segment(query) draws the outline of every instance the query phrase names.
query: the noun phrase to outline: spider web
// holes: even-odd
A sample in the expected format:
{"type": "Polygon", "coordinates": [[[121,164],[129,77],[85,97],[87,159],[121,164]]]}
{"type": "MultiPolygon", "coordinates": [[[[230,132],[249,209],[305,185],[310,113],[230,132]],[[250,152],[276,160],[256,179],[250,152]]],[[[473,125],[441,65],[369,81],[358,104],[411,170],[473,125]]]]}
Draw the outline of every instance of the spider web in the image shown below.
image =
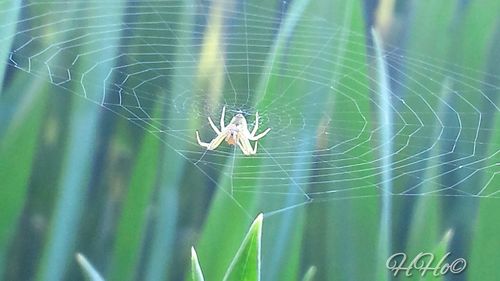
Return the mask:
{"type": "Polygon", "coordinates": [[[96,8],[91,0],[85,3],[52,1],[24,3],[14,38],[1,38],[2,42],[14,39],[8,62],[12,67],[39,76],[127,119],[155,136],[178,153],[244,209],[249,209],[248,198],[257,196],[268,215],[316,202],[371,197],[386,194],[397,196],[455,196],[477,198],[496,198],[500,196],[498,143],[488,144],[484,141],[495,133],[493,116],[498,113],[499,107],[488,93],[498,91],[498,76],[454,65],[418,54],[400,54],[396,48],[386,46],[385,60],[390,77],[389,105],[385,105],[378,90],[382,83],[376,79],[374,50],[365,46],[365,36],[312,14],[294,15],[285,2],[276,10],[252,2],[224,5],[163,0],[120,3],[108,0],[95,19],[96,8]],[[252,129],[257,111],[260,115],[259,132],[272,127],[271,132],[261,140],[256,156],[246,157],[238,150],[223,143],[217,150],[207,152],[196,144],[195,130],[199,130],[203,141],[209,141],[216,136],[206,120],[209,115],[218,126],[222,106],[226,106],[226,124],[235,113],[244,113],[252,129]],[[392,130],[386,140],[380,135],[388,125],[392,130]],[[379,113],[390,114],[390,123],[385,123],[379,113]],[[184,16],[193,17],[193,22],[178,21],[184,16]],[[283,29],[291,26],[289,34],[282,39],[283,29]],[[157,114],[163,109],[168,110],[168,115],[157,114]],[[286,25],[286,18],[298,23],[286,25]],[[110,48],[118,48],[118,53],[109,52],[110,48]],[[104,71],[105,77],[92,75],[104,71]]]}

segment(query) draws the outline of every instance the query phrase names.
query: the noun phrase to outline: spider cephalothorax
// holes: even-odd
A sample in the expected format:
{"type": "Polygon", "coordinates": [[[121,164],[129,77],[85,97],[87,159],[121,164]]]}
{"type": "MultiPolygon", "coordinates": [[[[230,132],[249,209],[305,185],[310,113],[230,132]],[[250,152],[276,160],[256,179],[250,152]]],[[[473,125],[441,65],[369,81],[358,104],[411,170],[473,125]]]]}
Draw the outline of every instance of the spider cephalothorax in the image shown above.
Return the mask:
{"type": "Polygon", "coordinates": [[[256,154],[257,148],[257,142],[255,142],[253,149],[249,141],[256,141],[265,136],[270,131],[270,127],[262,133],[256,136],[259,118],[258,111],[256,114],[255,124],[251,133],[248,128],[247,122],[243,114],[239,113],[235,115],[227,126],[224,125],[225,107],[223,107],[220,122],[221,129],[219,130],[215,125],[210,117],[208,117],[209,122],[213,130],[216,132],[217,136],[209,143],[201,142],[198,131],[196,131],[196,135],[198,143],[209,150],[215,150],[224,140],[231,145],[238,145],[245,155],[249,155],[256,154]]]}

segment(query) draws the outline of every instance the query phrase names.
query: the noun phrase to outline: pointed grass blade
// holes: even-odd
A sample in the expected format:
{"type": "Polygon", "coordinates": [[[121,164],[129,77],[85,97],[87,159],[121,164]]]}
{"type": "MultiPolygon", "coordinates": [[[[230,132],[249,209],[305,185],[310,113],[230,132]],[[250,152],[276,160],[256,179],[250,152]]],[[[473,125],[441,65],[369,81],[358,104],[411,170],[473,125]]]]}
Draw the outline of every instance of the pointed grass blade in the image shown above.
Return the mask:
{"type": "Polygon", "coordinates": [[[191,280],[194,281],[204,281],[204,279],[200,264],[195,250],[193,246],[191,249],[191,280]]]}
{"type": "Polygon", "coordinates": [[[82,270],[86,278],[86,280],[91,281],[104,281],[104,280],[98,272],[92,265],[85,257],[85,256],[79,253],[76,254],[76,259],[82,270]]]}
{"type": "Polygon", "coordinates": [[[261,248],[262,227],[263,219],[263,215],[259,214],[251,226],[248,232],[227,271],[222,281],[256,281],[260,280],[260,270],[261,248]]]}

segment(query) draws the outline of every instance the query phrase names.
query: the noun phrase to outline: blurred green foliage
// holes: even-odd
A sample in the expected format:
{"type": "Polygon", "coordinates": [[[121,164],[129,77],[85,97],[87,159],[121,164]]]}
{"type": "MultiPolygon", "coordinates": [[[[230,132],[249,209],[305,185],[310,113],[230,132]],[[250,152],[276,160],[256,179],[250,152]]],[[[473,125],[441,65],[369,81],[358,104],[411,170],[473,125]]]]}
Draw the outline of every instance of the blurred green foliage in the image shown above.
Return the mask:
{"type": "MultiPolygon", "coordinates": [[[[307,167],[318,155],[311,153],[295,158],[228,158],[221,170],[207,174],[177,152],[190,150],[190,143],[170,134],[166,142],[151,128],[141,129],[132,124],[139,121],[122,118],[85,98],[77,77],[60,87],[51,84],[42,63],[34,64],[28,73],[15,67],[9,57],[28,37],[16,38],[18,28],[30,29],[22,19],[32,18],[33,28],[58,20],[58,15],[36,18],[50,11],[55,2],[27,5],[20,1],[6,0],[0,3],[0,193],[0,280],[79,280],[84,277],[73,257],[79,251],[92,261],[91,269],[101,273],[108,280],[181,280],[192,277],[191,244],[198,250],[205,280],[221,280],[234,259],[247,228],[257,213],[264,212],[265,226],[262,239],[261,280],[313,280],[372,280],[385,262],[376,252],[382,248],[387,252],[406,251],[410,257],[419,252],[443,253],[447,249],[467,259],[470,265],[456,280],[497,280],[495,265],[500,262],[499,223],[500,201],[493,199],[411,196],[390,197],[392,207],[385,221],[381,216],[383,205],[376,188],[377,176],[362,169],[346,169],[340,172],[364,179],[365,184],[373,187],[371,193],[353,198],[308,198],[318,202],[276,213],[271,211],[303,203],[296,180],[323,176],[316,174],[328,160],[316,162],[318,167],[307,167]],[[292,166],[284,196],[276,199],[263,192],[250,192],[230,201],[228,194],[237,186],[254,186],[257,191],[266,184],[259,178],[234,178],[221,175],[246,172],[263,173],[272,165],[292,166]]],[[[321,82],[344,94],[332,95],[319,90],[315,108],[300,103],[287,117],[296,121],[325,111],[332,119],[324,128],[337,132],[326,144],[341,142],[343,135],[349,135],[350,126],[340,126],[338,120],[349,120],[352,127],[364,122],[360,115],[340,109],[354,95],[361,112],[372,112],[369,122],[376,122],[377,114],[367,89],[373,80],[367,78],[373,56],[369,34],[376,12],[368,1],[314,1],[308,0],[244,2],[215,0],[200,7],[193,1],[178,2],[162,1],[134,10],[135,2],[117,1],[110,3],[68,1],[68,11],[85,10],[85,21],[65,21],[59,28],[91,35],[85,40],[96,41],[96,45],[83,45],[78,51],[83,54],[100,48],[106,51],[74,66],[82,74],[100,60],[105,66],[90,75],[86,91],[98,97],[103,94],[103,80],[113,63],[105,59],[118,56],[124,51],[118,41],[130,46],[146,43],[155,61],[167,62],[169,74],[163,83],[171,95],[162,103],[152,97],[145,106],[151,109],[152,119],[170,122],[162,125],[173,131],[192,129],[199,125],[189,119],[191,112],[177,110],[175,101],[194,100],[195,93],[212,82],[215,92],[232,96],[229,83],[219,85],[213,81],[192,81],[186,91],[186,77],[196,77],[191,67],[210,40],[226,40],[225,70],[215,61],[203,71],[226,72],[234,84],[248,83],[253,92],[250,105],[261,108],[299,98],[319,87],[305,79],[296,81],[297,72],[286,65],[311,65],[304,77],[329,77],[321,82]],[[258,30],[270,22],[234,16],[231,23],[210,21],[210,7],[221,5],[251,15],[275,19],[273,28],[263,28],[263,46],[245,43],[245,31],[258,30]],[[124,26],[158,17],[149,13],[154,5],[157,14],[175,15],[175,25],[164,26],[133,36],[113,28],[105,37],[93,32],[92,25],[124,26]],[[166,38],[168,49],[159,52],[155,47],[154,35],[166,38]],[[232,59],[239,51],[250,55],[251,64],[232,59]],[[238,26],[227,39],[223,36],[224,24],[238,26]],[[321,28],[309,23],[310,18],[328,19],[321,28]],[[324,58],[335,62],[336,68],[326,75],[321,71],[329,67],[324,58]],[[222,25],[205,35],[203,25],[222,25]],[[111,8],[113,17],[100,18],[101,12],[111,8]],[[305,38],[295,35],[319,33],[322,37],[305,38]],[[292,85],[285,96],[280,94],[284,85],[292,85]],[[178,38],[173,30],[192,35],[178,38]],[[334,36],[325,32],[340,27],[334,36]],[[319,53],[317,57],[292,55],[319,53]],[[281,77],[270,73],[285,73],[281,77]]],[[[402,53],[401,69],[411,78],[403,83],[413,91],[438,93],[429,97],[429,104],[458,104],[460,97],[478,106],[483,115],[483,129],[478,136],[478,156],[492,155],[485,165],[499,165],[500,117],[496,110],[481,100],[479,90],[498,106],[500,78],[500,2],[495,0],[471,1],[399,1],[389,12],[389,25],[377,24],[385,43],[402,53]],[[417,59],[434,67],[414,67],[417,59]],[[466,80],[471,88],[463,89],[456,81],[466,80]]],[[[434,116],[422,116],[423,132],[430,137],[421,139],[422,146],[441,135],[435,148],[426,154],[413,178],[397,177],[391,186],[403,189],[447,171],[446,175],[419,186],[421,192],[432,192],[463,173],[441,164],[450,160],[437,157],[453,138],[455,126],[439,131],[434,116]]],[[[312,151],[323,146],[317,133],[323,125],[319,123],[301,130],[301,124],[291,124],[299,151],[312,151]]],[[[371,163],[379,157],[375,141],[352,152],[351,162],[371,163]]],[[[423,108],[427,106],[393,82],[392,92],[423,108]]],[[[259,141],[259,151],[280,146],[280,138],[259,141]]],[[[483,187],[489,178],[479,176],[464,184],[483,187]]],[[[443,121],[451,117],[449,106],[435,109],[443,121]]],[[[65,40],[47,27],[48,37],[39,40],[65,40]]],[[[457,146],[457,155],[468,154],[470,147],[465,143],[457,146]]],[[[330,174],[321,179],[334,182],[343,178],[338,174],[330,174]]],[[[146,83],[147,92],[153,94],[164,90],[146,83]]],[[[475,127],[474,118],[464,118],[464,128],[475,127]]],[[[403,81],[396,71],[389,69],[390,80],[403,81]]],[[[211,102],[218,102],[221,97],[209,92],[211,102]]],[[[498,175],[487,186],[500,186],[498,175]]],[[[306,187],[314,190],[316,183],[311,181],[306,187]]],[[[406,155],[396,155],[392,161],[401,160],[406,155]]],[[[369,139],[369,129],[360,137],[369,139]]],[[[71,64],[62,59],[54,64],[71,64]]],[[[402,175],[409,172],[402,169],[395,172],[402,175]]],[[[474,137],[475,130],[465,132],[474,137]]]]}

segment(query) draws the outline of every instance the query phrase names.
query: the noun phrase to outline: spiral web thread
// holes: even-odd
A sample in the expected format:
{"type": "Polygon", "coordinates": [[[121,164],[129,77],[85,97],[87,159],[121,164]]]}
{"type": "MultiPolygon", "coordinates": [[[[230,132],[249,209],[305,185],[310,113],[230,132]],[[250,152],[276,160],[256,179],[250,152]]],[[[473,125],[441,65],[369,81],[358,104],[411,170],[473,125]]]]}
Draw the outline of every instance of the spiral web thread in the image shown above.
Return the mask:
{"type": "Polygon", "coordinates": [[[374,114],[382,108],[376,92],[379,82],[374,79],[375,66],[367,62],[374,57],[368,53],[368,59],[356,59],[364,56],[364,35],[329,24],[327,20],[311,15],[302,15],[300,25],[293,32],[293,42],[284,56],[277,59],[282,68],[266,68],[265,64],[280,28],[280,22],[290,11],[277,12],[248,3],[230,8],[218,7],[224,27],[219,48],[210,53],[217,61],[221,71],[200,71],[203,43],[214,8],[198,3],[191,10],[197,20],[189,24],[179,24],[180,11],[185,11],[184,1],[130,2],[122,9],[114,9],[120,2],[109,1],[108,8],[97,13],[90,0],[84,5],[74,5],[70,2],[35,2],[23,4],[22,11],[37,11],[44,5],[50,8],[39,14],[24,13],[16,24],[15,38],[0,38],[14,41],[8,64],[33,75],[47,77],[50,83],[70,90],[83,98],[112,111],[155,135],[207,176],[214,170],[224,171],[218,181],[211,178],[220,189],[225,178],[229,183],[228,196],[237,202],[246,196],[258,195],[262,200],[278,201],[262,208],[269,214],[284,211],[314,202],[379,196],[386,192],[399,196],[454,196],[482,198],[498,198],[499,143],[487,144],[484,139],[495,134],[493,114],[498,114],[499,108],[487,93],[499,90],[499,85],[488,83],[499,79],[495,75],[444,63],[418,54],[400,55],[389,47],[385,57],[392,79],[388,82],[402,94],[390,93],[393,132],[390,155],[380,153],[385,141],[379,138],[383,125],[374,114]],[[207,121],[209,115],[218,124],[222,106],[226,106],[226,124],[235,113],[243,112],[252,129],[256,110],[261,115],[259,132],[270,126],[271,132],[260,142],[257,154],[247,159],[239,151],[223,143],[217,150],[208,152],[197,145],[194,131],[199,128],[203,141],[209,141],[215,136],[207,121]],[[222,78],[224,85],[220,91],[220,101],[214,102],[210,97],[214,94],[207,82],[222,78]],[[266,85],[266,94],[257,92],[259,79],[268,76],[267,84],[273,79],[284,82],[277,86],[266,85]],[[383,157],[391,158],[391,178],[383,180],[383,157]],[[156,108],[169,108],[174,114],[159,118],[155,113],[156,108]],[[169,127],[171,123],[198,124],[180,129],[169,127]],[[175,56],[170,54],[179,47],[190,50],[175,56]],[[102,44],[117,34],[116,45],[102,44]],[[357,41],[359,49],[346,48],[346,44],[357,41]],[[91,73],[103,70],[107,75],[97,78],[91,73]],[[392,184],[392,191],[384,188],[388,179],[392,184]],[[110,55],[109,48],[118,48],[118,53],[110,55]],[[305,89],[301,94],[292,94],[296,88],[305,89]],[[112,18],[122,18],[122,22],[108,21],[112,18]],[[475,73],[475,79],[463,72],[475,73]]]}

